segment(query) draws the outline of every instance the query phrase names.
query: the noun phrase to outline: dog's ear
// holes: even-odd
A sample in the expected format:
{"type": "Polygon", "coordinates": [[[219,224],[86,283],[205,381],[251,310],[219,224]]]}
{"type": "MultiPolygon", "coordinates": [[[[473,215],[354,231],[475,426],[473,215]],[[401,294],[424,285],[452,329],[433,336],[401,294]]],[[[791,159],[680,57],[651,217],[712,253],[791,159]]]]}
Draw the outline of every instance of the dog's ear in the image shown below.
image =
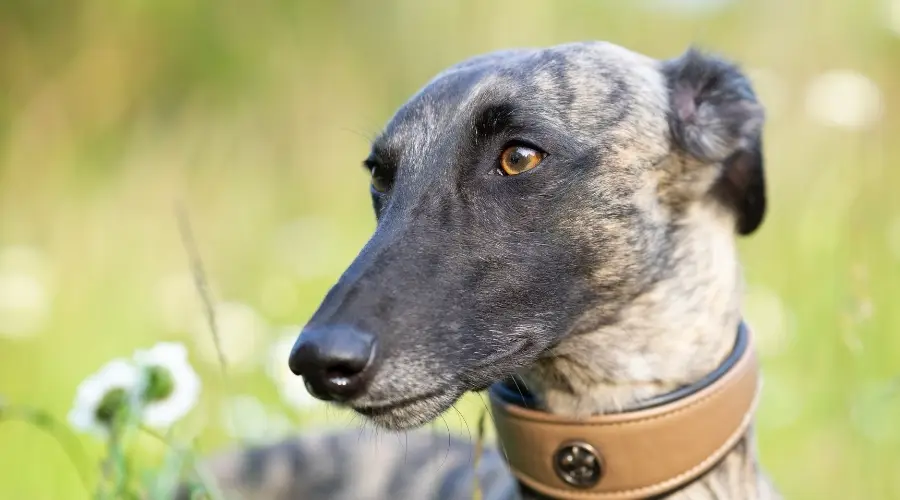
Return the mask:
{"type": "Polygon", "coordinates": [[[763,107],[757,100],[749,81],[736,65],[691,48],[683,56],[663,62],[663,72],[667,80],[670,96],[670,128],[676,145],[701,162],[718,165],[721,169],[718,179],[712,189],[712,195],[734,210],[737,218],[737,232],[742,235],[750,234],[760,226],[765,212],[766,204],[761,135],[764,118],[763,107]]]}

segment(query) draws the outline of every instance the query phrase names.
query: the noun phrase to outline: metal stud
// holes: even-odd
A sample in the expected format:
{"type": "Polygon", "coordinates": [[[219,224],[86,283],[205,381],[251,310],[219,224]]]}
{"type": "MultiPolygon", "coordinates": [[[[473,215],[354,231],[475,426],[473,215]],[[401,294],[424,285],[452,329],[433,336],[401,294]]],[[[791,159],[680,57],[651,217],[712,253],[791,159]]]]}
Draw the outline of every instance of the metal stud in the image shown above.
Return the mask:
{"type": "Polygon", "coordinates": [[[554,458],[554,468],[560,479],[573,486],[580,488],[589,488],[597,484],[603,475],[603,466],[601,456],[591,445],[578,441],[563,444],[556,452],[554,458]]]}

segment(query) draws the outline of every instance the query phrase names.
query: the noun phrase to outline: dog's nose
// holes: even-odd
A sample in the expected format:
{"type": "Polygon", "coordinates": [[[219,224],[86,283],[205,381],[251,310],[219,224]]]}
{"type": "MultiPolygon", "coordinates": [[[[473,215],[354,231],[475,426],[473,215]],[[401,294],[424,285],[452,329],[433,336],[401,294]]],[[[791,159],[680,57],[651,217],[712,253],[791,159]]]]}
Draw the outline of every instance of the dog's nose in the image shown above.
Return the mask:
{"type": "Polygon", "coordinates": [[[373,371],[372,367],[376,346],[374,335],[347,326],[310,328],[304,329],[293,346],[289,359],[289,365],[292,372],[303,377],[309,392],[314,396],[323,400],[345,400],[350,399],[364,391],[373,371]]]}

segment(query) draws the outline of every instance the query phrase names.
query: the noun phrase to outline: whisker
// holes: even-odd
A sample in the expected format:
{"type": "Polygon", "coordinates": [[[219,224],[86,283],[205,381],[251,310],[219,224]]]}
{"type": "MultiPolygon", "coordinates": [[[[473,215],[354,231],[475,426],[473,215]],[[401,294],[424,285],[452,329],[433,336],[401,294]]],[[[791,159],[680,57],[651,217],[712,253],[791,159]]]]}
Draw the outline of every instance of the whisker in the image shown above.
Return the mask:
{"type": "MultiPolygon", "coordinates": [[[[515,376],[511,377],[511,378],[524,402],[526,399],[524,395],[524,394],[519,386],[517,379],[518,377],[515,376]]],[[[524,380],[523,383],[524,385],[524,380]]]]}
{"type": "Polygon", "coordinates": [[[451,407],[457,412],[460,417],[466,427],[469,439],[470,453],[470,461],[474,460],[472,453],[472,445],[473,447],[472,434],[469,425],[462,412],[458,410],[454,403],[451,407]]]}
{"type": "Polygon", "coordinates": [[[357,128],[349,127],[337,127],[342,132],[348,132],[352,134],[362,138],[368,143],[370,143],[374,141],[377,135],[376,133],[368,132],[357,128]]]}
{"type": "Polygon", "coordinates": [[[357,440],[357,445],[359,445],[363,435],[366,429],[366,424],[367,422],[365,420],[361,420],[361,424],[359,428],[359,432],[357,440]]]}
{"type": "Polygon", "coordinates": [[[447,447],[445,455],[440,466],[438,470],[441,470],[449,456],[450,450],[452,443],[452,439],[450,429],[445,419],[442,414],[440,417],[444,423],[446,427],[448,440],[447,441],[447,447]]]}
{"type": "MultiPolygon", "coordinates": [[[[534,394],[530,389],[527,384],[525,379],[523,378],[521,378],[521,382],[522,384],[525,388],[525,390],[531,394],[534,394]]],[[[520,377],[518,377],[514,376],[513,379],[520,378],[520,377]]]]}
{"type": "MultiPolygon", "coordinates": [[[[494,422],[492,413],[490,412],[481,392],[478,393],[479,399],[480,399],[485,410],[485,412],[494,426],[494,422]]],[[[502,443],[498,443],[498,449],[502,452],[507,463],[509,462],[509,458],[507,453],[505,449],[502,445],[502,443]]]]}

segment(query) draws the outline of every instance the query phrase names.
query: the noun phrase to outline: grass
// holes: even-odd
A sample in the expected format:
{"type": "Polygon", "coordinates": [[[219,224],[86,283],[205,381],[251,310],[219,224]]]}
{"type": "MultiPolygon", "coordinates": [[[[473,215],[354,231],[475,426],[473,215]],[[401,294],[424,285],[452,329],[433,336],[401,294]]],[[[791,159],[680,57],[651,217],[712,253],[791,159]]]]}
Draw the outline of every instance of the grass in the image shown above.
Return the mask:
{"type": "MultiPolygon", "coordinates": [[[[760,91],[771,112],[765,140],[771,210],[760,234],[740,242],[748,283],[746,313],[759,336],[765,379],[758,429],[763,463],[789,499],[897,498],[900,494],[900,396],[895,389],[900,371],[900,313],[892,306],[900,296],[900,202],[892,191],[900,179],[898,134],[899,40],[886,29],[885,4],[879,1],[744,2],[701,16],[648,11],[631,4],[577,0],[562,4],[548,0],[426,3],[408,0],[325,2],[259,2],[252,10],[238,2],[188,1],[68,2],[9,0],[0,5],[0,256],[0,275],[25,273],[42,283],[48,310],[14,321],[35,323],[32,335],[0,336],[0,394],[9,405],[37,408],[64,419],[79,381],[109,359],[164,339],[185,340],[205,383],[201,405],[177,431],[207,452],[233,442],[221,411],[228,394],[253,396],[296,431],[324,425],[351,425],[351,417],[317,410],[291,411],[264,372],[268,346],[282,329],[303,323],[374,228],[361,161],[370,139],[396,107],[439,70],[467,56],[501,47],[548,44],[581,39],[608,39],[657,57],[676,56],[692,40],[730,55],[761,74],[760,91]],[[864,73],[882,89],[881,119],[867,129],[828,127],[807,113],[808,84],[822,72],[843,68],[864,73]],[[174,213],[179,201],[188,210],[215,300],[247,304],[259,318],[222,326],[230,372],[226,393],[202,318],[174,213]],[[20,245],[29,252],[2,253],[20,245]]],[[[84,498],[79,477],[53,439],[21,422],[0,422],[0,498],[84,498]]],[[[164,449],[150,437],[137,441],[149,463],[161,459],[164,449]]],[[[467,422],[477,422],[481,401],[470,396],[459,407],[467,422]]],[[[90,465],[102,457],[102,444],[83,438],[90,465]]],[[[854,107],[853,96],[836,95],[818,106],[854,107]]],[[[458,415],[445,416],[454,432],[467,432],[458,415]]],[[[13,325],[8,307],[0,310],[0,326],[13,325]]]]}

